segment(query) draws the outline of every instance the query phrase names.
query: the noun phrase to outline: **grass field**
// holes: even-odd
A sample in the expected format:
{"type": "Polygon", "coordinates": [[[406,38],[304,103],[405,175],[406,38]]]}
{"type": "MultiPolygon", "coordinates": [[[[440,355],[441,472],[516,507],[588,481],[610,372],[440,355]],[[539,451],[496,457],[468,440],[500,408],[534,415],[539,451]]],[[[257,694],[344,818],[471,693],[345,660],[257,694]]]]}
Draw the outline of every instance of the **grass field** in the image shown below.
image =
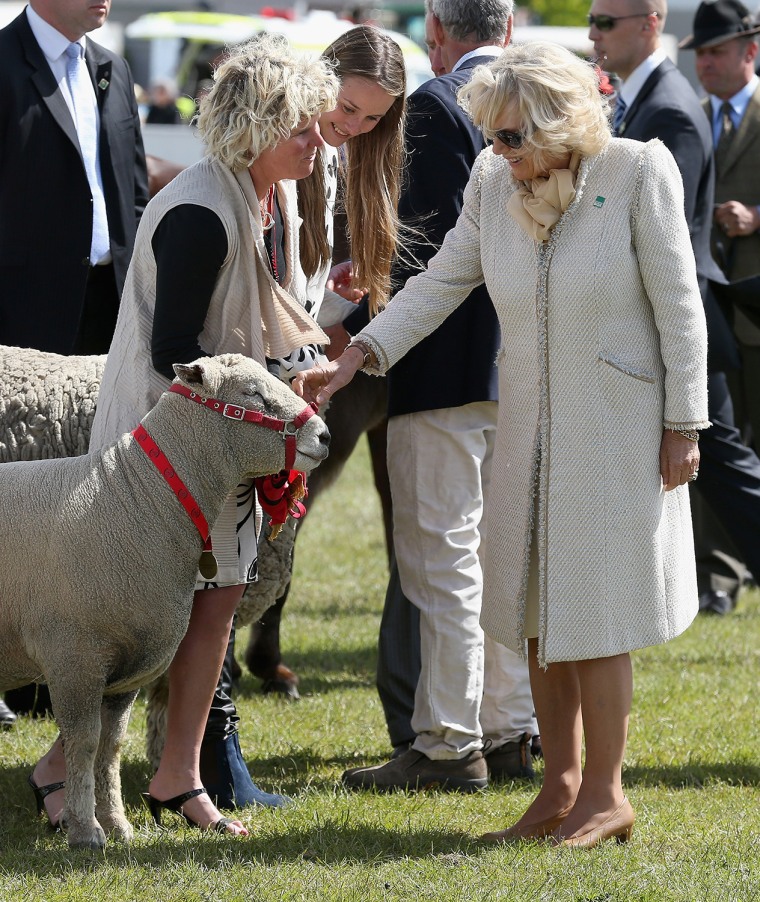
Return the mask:
{"type": "Polygon", "coordinates": [[[305,523],[298,545],[294,584],[282,624],[286,660],[300,674],[302,700],[295,704],[260,695],[256,679],[244,676],[237,699],[241,715],[241,744],[253,775],[262,788],[287,792],[296,802],[285,811],[248,811],[241,813],[252,834],[247,840],[204,834],[181,827],[157,830],[138,800],[151,775],[144,754],[144,706],[141,698],[135,706],[123,758],[124,795],[137,836],[131,845],[109,844],[103,853],[69,852],[64,836],[49,833],[36,818],[26,776],[55,735],[54,723],[22,718],[13,730],[0,735],[0,899],[23,902],[89,900],[175,900],[179,902],[273,902],[277,900],[325,900],[351,902],[518,900],[570,902],[749,902],[760,898],[760,739],[757,704],[760,673],[760,592],[745,592],[737,611],[723,619],[701,616],[686,634],[668,645],[634,655],[635,698],[624,779],[639,820],[630,845],[556,852],[542,846],[482,847],[475,841],[481,832],[506,826],[526,807],[534,789],[516,785],[499,786],[476,794],[352,794],[340,788],[340,774],[350,765],[383,761],[390,749],[374,684],[376,635],[387,576],[378,505],[369,481],[367,453],[362,445],[330,494],[323,496],[305,523]]]}

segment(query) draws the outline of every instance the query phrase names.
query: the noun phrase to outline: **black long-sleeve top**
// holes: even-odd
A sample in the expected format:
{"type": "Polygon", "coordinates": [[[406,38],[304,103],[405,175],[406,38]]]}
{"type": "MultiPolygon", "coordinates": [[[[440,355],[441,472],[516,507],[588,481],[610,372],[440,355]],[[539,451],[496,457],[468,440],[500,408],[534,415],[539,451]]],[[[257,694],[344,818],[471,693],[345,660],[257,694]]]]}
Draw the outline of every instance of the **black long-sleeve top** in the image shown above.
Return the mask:
{"type": "MultiPolygon", "coordinates": [[[[222,222],[216,213],[205,207],[193,204],[181,204],[168,211],[154,232],[152,246],[156,264],[156,298],[151,343],[153,367],[168,379],[174,379],[173,364],[190,362],[208,353],[199,342],[218,275],[228,252],[228,242],[222,222]]],[[[275,203],[275,227],[264,234],[271,263],[273,233],[278,282],[282,283],[286,275],[283,223],[279,204],[275,203]]]]}

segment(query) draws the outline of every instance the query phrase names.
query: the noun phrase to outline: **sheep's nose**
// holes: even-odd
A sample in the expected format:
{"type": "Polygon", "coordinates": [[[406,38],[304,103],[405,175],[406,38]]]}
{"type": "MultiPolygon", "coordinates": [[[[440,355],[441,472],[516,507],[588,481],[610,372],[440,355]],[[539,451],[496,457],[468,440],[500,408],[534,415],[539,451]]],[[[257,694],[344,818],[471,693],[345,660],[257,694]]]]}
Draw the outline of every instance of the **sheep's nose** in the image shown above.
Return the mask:
{"type": "Polygon", "coordinates": [[[330,439],[331,439],[329,430],[326,426],[324,430],[321,434],[319,438],[320,444],[325,446],[325,449],[329,448],[330,443],[330,439]]]}

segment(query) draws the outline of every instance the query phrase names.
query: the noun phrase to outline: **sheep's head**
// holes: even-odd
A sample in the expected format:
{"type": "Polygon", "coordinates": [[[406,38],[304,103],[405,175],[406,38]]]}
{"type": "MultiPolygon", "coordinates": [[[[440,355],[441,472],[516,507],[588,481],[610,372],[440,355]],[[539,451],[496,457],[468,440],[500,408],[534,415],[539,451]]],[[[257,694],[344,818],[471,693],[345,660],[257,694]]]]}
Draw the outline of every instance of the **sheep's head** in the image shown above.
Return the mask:
{"type": "MultiPolygon", "coordinates": [[[[202,397],[211,398],[290,423],[302,414],[307,405],[290,387],[271,374],[262,366],[250,358],[235,353],[198,359],[190,365],[174,365],[177,381],[202,397]]],[[[232,448],[240,450],[242,473],[256,476],[279,472],[285,465],[285,439],[281,433],[254,423],[242,422],[217,414],[220,421],[217,428],[225,430],[232,448]]],[[[296,454],[292,469],[310,472],[328,455],[329,432],[323,421],[314,414],[298,430],[296,437],[296,454]]]]}

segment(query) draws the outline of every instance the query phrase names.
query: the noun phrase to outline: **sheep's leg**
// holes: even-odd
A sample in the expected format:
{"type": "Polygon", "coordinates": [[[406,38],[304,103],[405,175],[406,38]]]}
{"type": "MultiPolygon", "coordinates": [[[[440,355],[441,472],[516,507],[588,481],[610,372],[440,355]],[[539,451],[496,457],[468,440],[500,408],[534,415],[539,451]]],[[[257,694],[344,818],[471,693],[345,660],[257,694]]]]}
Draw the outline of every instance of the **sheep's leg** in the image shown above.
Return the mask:
{"type": "Polygon", "coordinates": [[[101,726],[100,742],[94,768],[95,784],[96,815],[99,822],[108,834],[129,842],[133,836],[133,829],[126,817],[123,805],[120,776],[120,758],[121,746],[126,730],[131,710],[137,691],[104,697],[100,712],[101,726]]]}
{"type": "Polygon", "coordinates": [[[146,756],[153,770],[158,770],[165,743],[167,720],[167,713],[169,686],[168,670],[148,684],[145,690],[146,706],[146,756]]]}
{"type": "Polygon", "coordinates": [[[48,674],[48,683],[59,729],[64,742],[64,752],[67,773],[64,811],[61,819],[67,830],[69,846],[73,847],[98,849],[105,845],[105,833],[95,817],[95,790],[94,767],[100,736],[100,707],[102,699],[102,685],[94,686],[85,684],[81,671],[58,678],[53,674],[48,674]]]}

